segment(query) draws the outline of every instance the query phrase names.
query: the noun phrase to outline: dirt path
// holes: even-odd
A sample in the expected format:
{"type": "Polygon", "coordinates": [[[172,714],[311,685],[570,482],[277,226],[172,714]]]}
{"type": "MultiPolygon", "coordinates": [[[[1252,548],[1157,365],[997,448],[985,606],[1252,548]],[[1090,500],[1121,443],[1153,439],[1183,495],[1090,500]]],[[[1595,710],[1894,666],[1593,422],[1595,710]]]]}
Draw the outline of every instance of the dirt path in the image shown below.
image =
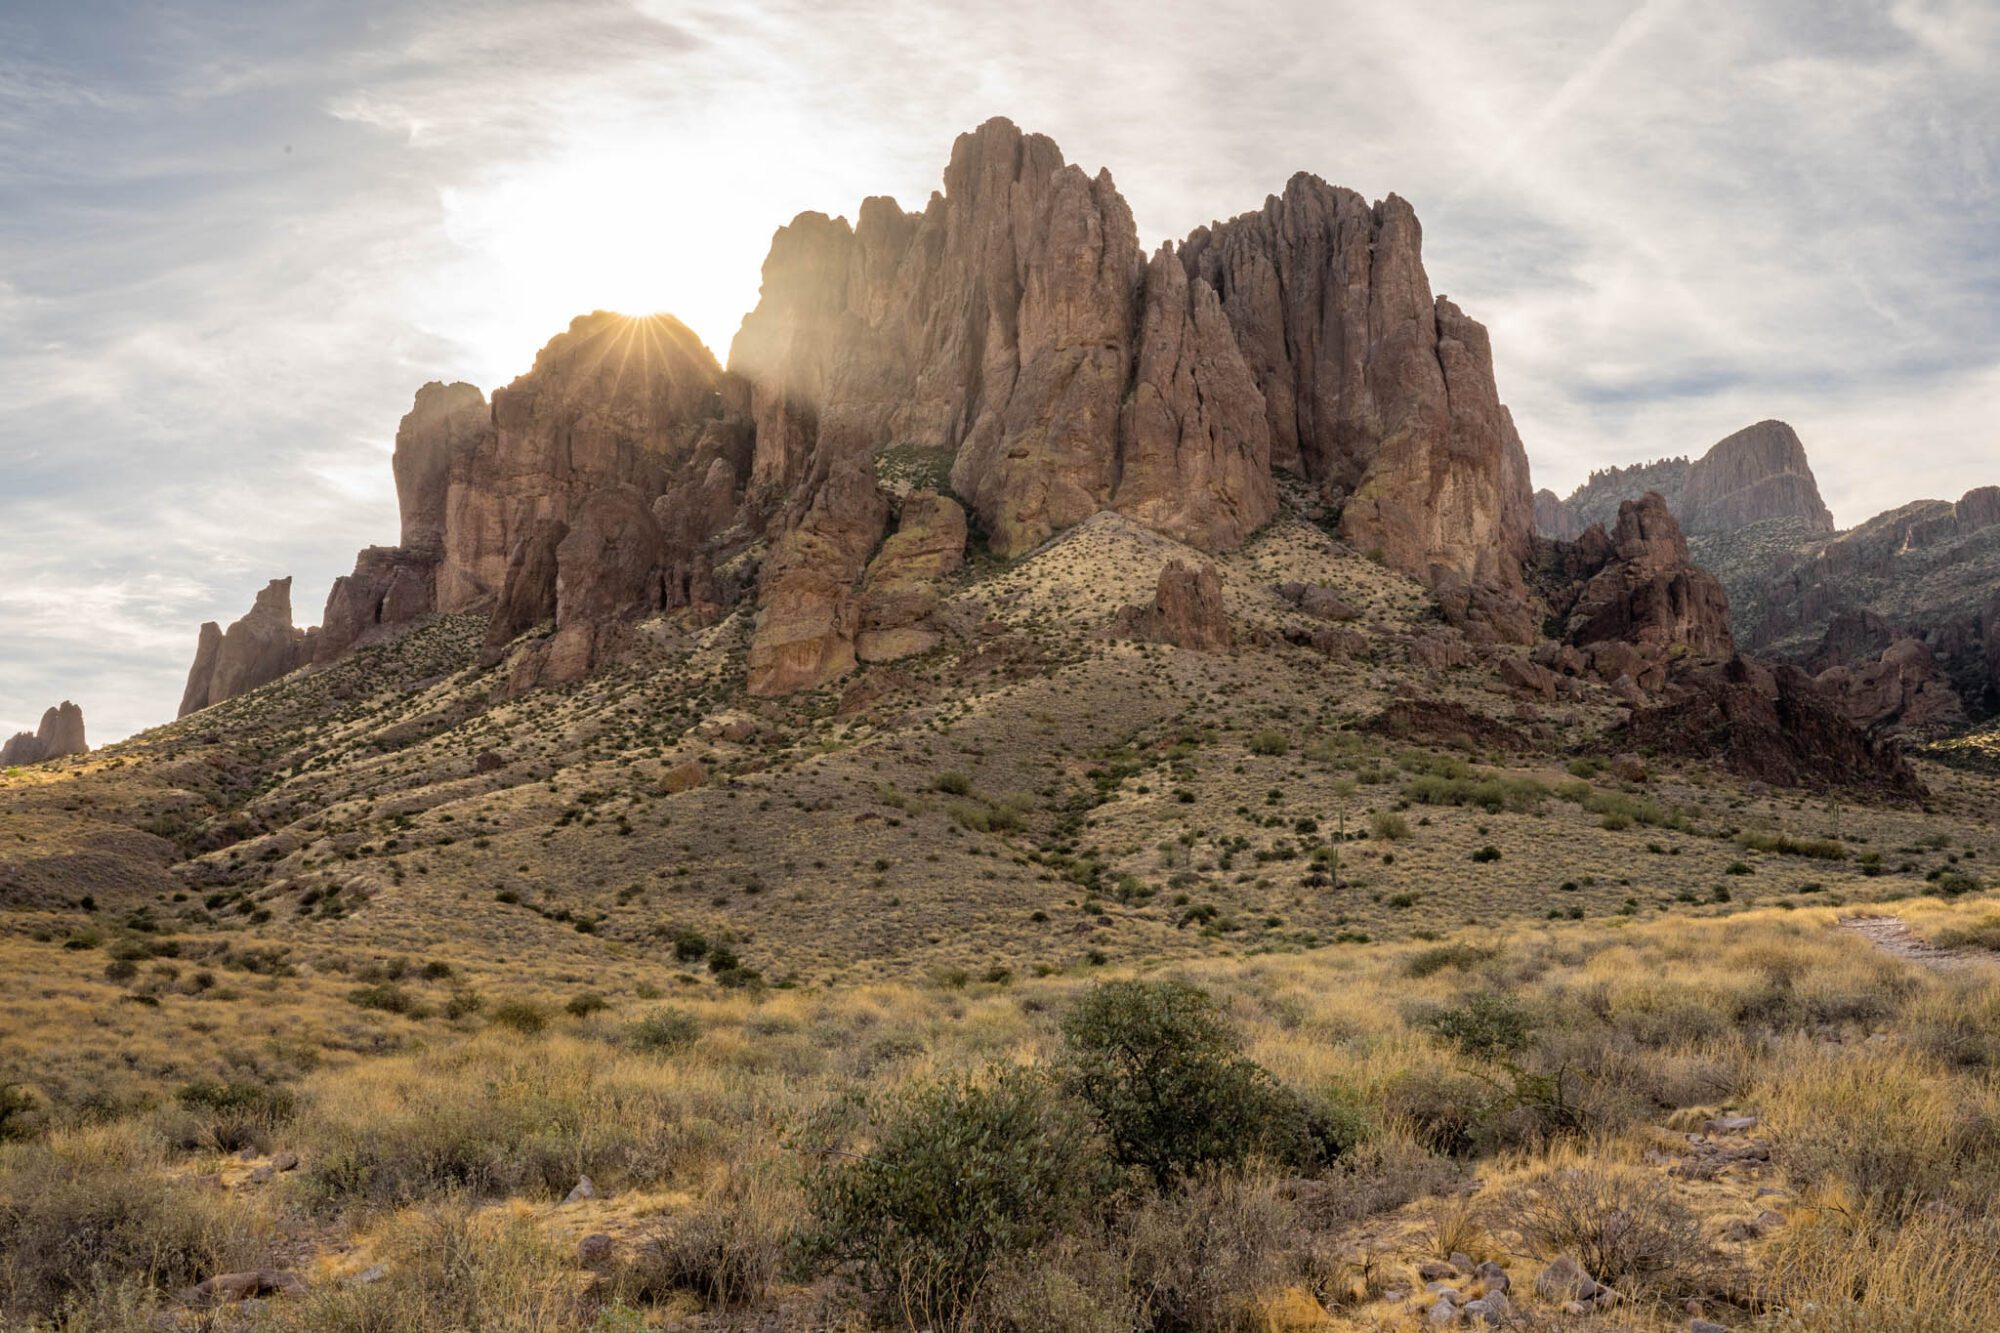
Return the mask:
{"type": "Polygon", "coordinates": [[[1994,955],[1978,950],[1941,948],[1915,934],[1901,918],[1891,915],[1858,915],[1840,918],[1839,927],[1863,936],[1879,949],[1891,955],[1909,960],[1938,971],[1960,971],[1996,961],[1994,955]]]}

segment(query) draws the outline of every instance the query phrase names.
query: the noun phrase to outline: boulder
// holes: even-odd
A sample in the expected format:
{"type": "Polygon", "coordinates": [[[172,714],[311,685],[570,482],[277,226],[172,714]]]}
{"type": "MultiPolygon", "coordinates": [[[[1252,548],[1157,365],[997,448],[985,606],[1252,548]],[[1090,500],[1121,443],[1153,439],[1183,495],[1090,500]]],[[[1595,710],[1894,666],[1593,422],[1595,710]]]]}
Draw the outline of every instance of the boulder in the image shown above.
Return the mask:
{"type": "Polygon", "coordinates": [[[287,1270],[259,1269],[217,1275],[204,1280],[187,1293],[187,1303],[198,1308],[273,1296],[298,1294],[306,1290],[306,1281],[296,1273],[287,1270]]]}
{"type": "Polygon", "coordinates": [[[1864,729],[1895,727],[1916,729],[1961,724],[1966,719],[1963,704],[1950,679],[1940,671],[1932,651],[1921,639],[1900,637],[1889,644],[1875,661],[1857,669],[1834,665],[1816,676],[1816,684],[1837,701],[1848,718],[1864,729]]]}

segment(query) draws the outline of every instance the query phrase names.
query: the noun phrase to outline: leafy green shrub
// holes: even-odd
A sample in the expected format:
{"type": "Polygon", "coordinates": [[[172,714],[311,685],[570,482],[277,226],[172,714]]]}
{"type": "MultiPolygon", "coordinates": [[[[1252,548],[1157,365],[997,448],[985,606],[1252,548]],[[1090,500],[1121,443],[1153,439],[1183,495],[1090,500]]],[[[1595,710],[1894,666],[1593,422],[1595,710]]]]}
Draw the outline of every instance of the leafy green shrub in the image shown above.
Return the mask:
{"type": "Polygon", "coordinates": [[[1846,860],[1850,850],[1838,841],[1818,839],[1799,839],[1783,833],[1773,834],[1744,831],[1737,834],[1734,840],[1738,845],[1749,850],[1827,860],[1846,860]]]}
{"type": "Polygon", "coordinates": [[[1500,860],[1502,855],[1498,848],[1491,844],[1486,844],[1471,854],[1471,860],[1478,863],[1491,863],[1500,860]]]}
{"type": "Polygon", "coordinates": [[[972,787],[971,779],[963,773],[953,771],[944,773],[937,778],[934,784],[935,789],[944,794],[961,797],[970,794],[972,787]]]}
{"type": "Polygon", "coordinates": [[[1519,1053],[1526,1048],[1534,1030],[1533,1022],[1516,1001],[1507,996],[1491,993],[1481,993],[1470,997],[1460,1005],[1443,1008],[1423,1017],[1420,1025],[1465,1055],[1478,1059],[1490,1059],[1519,1053]]]}
{"type": "Polygon", "coordinates": [[[805,1189],[812,1226],[803,1243],[804,1254],[853,1274],[880,1314],[917,1326],[967,1327],[994,1266],[1046,1244],[1096,1213],[1113,1184],[1100,1142],[1076,1111],[1062,1102],[1044,1074],[1011,1068],[982,1080],[955,1078],[916,1088],[890,1105],[870,1152],[860,1157],[828,1157],[806,1174],[805,1189]]]}
{"type": "Polygon", "coordinates": [[[1206,992],[1185,982],[1125,980],[1102,984],[1078,1001],[1064,1020],[1063,1081],[1068,1090],[1093,1113],[1119,1163],[1144,1168],[1163,1186],[1206,1165],[1238,1165],[1257,1152],[1306,1165],[1328,1155],[1303,1102],[1240,1052],[1242,1043],[1206,992]]]}
{"type": "Polygon", "coordinates": [[[692,1013],[679,1008],[663,1008],[641,1020],[629,1029],[627,1039],[635,1049],[656,1054],[665,1054],[692,1045],[700,1036],[700,1023],[692,1013]]]}
{"type": "Polygon", "coordinates": [[[1498,949],[1457,942],[1426,948],[1413,955],[1404,965],[1405,975],[1415,979],[1428,977],[1448,968],[1469,968],[1496,956],[1498,949]]]}
{"type": "Polygon", "coordinates": [[[174,1096],[186,1119],[175,1137],[179,1147],[227,1152],[266,1145],[273,1131],[290,1120],[296,1112],[296,1098],[289,1089],[246,1080],[217,1081],[198,1080],[179,1087],[174,1096]]]}
{"type": "Polygon", "coordinates": [[[1371,816],[1371,830],[1375,838],[1386,841],[1404,841],[1412,835],[1409,821],[1399,813],[1384,811],[1371,816]]]}
{"type": "Polygon", "coordinates": [[[1249,748],[1252,753],[1265,756],[1281,756],[1287,753],[1290,747],[1289,737],[1283,732],[1275,729],[1265,729],[1257,732],[1250,738],[1249,748]]]}

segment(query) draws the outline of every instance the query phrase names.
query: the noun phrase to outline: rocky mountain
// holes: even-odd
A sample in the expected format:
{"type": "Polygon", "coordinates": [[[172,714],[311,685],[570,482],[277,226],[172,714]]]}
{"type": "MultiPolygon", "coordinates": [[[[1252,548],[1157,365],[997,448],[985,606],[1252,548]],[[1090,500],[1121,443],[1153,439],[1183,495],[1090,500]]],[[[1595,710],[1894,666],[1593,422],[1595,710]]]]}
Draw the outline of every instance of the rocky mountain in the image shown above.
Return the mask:
{"type": "Polygon", "coordinates": [[[0,747],[0,768],[40,763],[53,758],[84,754],[88,751],[83,714],[76,704],[67,700],[46,710],[36,732],[18,732],[0,747]]]}
{"type": "MultiPolygon", "coordinates": [[[[1487,637],[1526,639],[1533,621],[1521,604],[1533,518],[1525,452],[1495,388],[1486,331],[1429,288],[1415,212],[1395,195],[1375,204],[1302,173],[1261,208],[1145,254],[1109,173],[1085,174],[1048,139],[996,119],[957,140],[940,191],[917,213],[873,197],[848,221],[805,213],[778,231],[726,371],[678,320],[581,317],[488,405],[472,385],[426,385],[399,429],[394,463],[403,525],[399,546],[368,548],[334,588],[311,657],[322,664],[428,613],[488,613],[490,650],[516,689],[577,679],[632,642],[632,623],[664,611],[711,619],[749,597],[759,611],[746,665],[753,695],[785,694],[936,643],[922,586],[958,564],[969,537],[1006,559],[1106,509],[1204,552],[1233,549],[1275,516],[1281,476],[1311,488],[1351,544],[1434,586],[1448,585],[1487,637]]],[[[275,630],[254,671],[195,669],[187,709],[270,679],[282,658],[275,630]]],[[[203,651],[232,662],[226,643],[203,651]]]]}
{"type": "Polygon", "coordinates": [[[1680,457],[1598,471],[1565,500],[1544,489],[1534,496],[1536,530],[1550,537],[1573,539],[1592,523],[1610,522],[1621,502],[1652,492],[1662,496],[1688,536],[1729,533],[1766,520],[1795,520],[1811,533],[1832,534],[1836,526],[1818,491],[1802,442],[1789,424],[1767,419],[1722,439],[1697,460],[1680,457]]]}

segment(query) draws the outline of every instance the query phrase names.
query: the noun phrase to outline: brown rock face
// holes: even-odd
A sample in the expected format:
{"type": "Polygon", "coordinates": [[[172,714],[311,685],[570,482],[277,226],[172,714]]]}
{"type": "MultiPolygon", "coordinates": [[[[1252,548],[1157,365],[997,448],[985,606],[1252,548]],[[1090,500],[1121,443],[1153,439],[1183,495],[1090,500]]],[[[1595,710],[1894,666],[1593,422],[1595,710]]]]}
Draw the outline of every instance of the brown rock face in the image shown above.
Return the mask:
{"type": "MultiPolygon", "coordinates": [[[[1705,658],[1732,654],[1726,594],[1716,580],[1691,563],[1685,539],[1662,497],[1650,492],[1643,499],[1621,503],[1617,527],[1609,538],[1609,556],[1584,585],[1568,611],[1565,640],[1584,649],[1609,641],[1627,644],[1650,658],[1678,650],[1705,658]]],[[[1593,545],[1588,534],[1583,545],[1593,545]]]]}
{"type": "Polygon", "coordinates": [[[1924,795],[1924,788],[1892,741],[1871,739],[1798,668],[1733,657],[1728,662],[1692,668],[1675,676],[1667,703],[1638,709],[1607,738],[1616,747],[1706,759],[1718,758],[1739,775],[1777,785],[1822,790],[1847,789],[1908,798],[1924,795]]]}
{"type": "Polygon", "coordinates": [[[1162,568],[1152,606],[1128,608],[1119,618],[1113,632],[1197,651],[1226,651],[1233,645],[1234,637],[1224,604],[1221,580],[1213,568],[1205,565],[1197,571],[1176,559],[1162,568]]]}
{"type": "Polygon", "coordinates": [[[289,577],[272,580],[257,596],[251,612],[235,622],[215,641],[211,625],[204,625],[196,658],[181,708],[181,716],[257,688],[313,661],[317,635],[292,625],[289,577]]]}
{"type": "Polygon", "coordinates": [[[1273,465],[1300,473],[1335,498],[1347,497],[1342,531],[1362,549],[1379,549],[1390,565],[1433,582],[1439,570],[1519,591],[1532,528],[1533,506],[1525,453],[1494,387],[1486,331],[1446,300],[1433,298],[1421,261],[1421,229],[1409,204],[1394,195],[1372,208],[1359,196],[1301,172],[1260,211],[1193,233],[1181,249],[1182,262],[1214,288],[1266,401],[1273,465]]]}
{"type": "Polygon", "coordinates": [[[334,661],[380,630],[406,625],[431,612],[435,605],[436,554],[407,548],[368,547],[358,554],[354,573],[337,578],[330,592],[315,652],[315,661],[334,661]]]}
{"type": "Polygon", "coordinates": [[[1135,385],[1123,408],[1118,473],[1111,506],[1149,527],[1204,550],[1233,548],[1276,513],[1277,501],[1270,465],[1270,439],[1262,395],[1241,354],[1215,292],[1202,277],[1190,278],[1169,249],[1163,247],[1147,266],[1135,385]]]}
{"type": "MultiPolygon", "coordinates": [[[[670,317],[629,318],[602,312],[580,318],[539,353],[532,370],[493,396],[491,431],[446,432],[451,462],[443,514],[436,603],[440,611],[459,612],[487,605],[503,590],[511,554],[541,518],[574,524],[581,501],[598,491],[628,485],[648,499],[700,482],[710,462],[728,454],[732,427],[731,390],[713,358],[688,329],[670,317]]],[[[429,511],[420,504],[408,512],[420,539],[430,530],[429,511]]],[[[427,504],[431,491],[427,480],[404,496],[427,504]]],[[[435,476],[434,457],[427,467],[407,469],[428,480],[435,476]]]]}
{"type": "Polygon", "coordinates": [[[1900,637],[1885,648],[1877,660],[1858,668],[1834,666],[1821,673],[1815,682],[1857,726],[1872,730],[1886,727],[1925,728],[1963,723],[1965,710],[1949,679],[1939,670],[1933,653],[1921,639],[1900,637]]]}
{"type": "Polygon", "coordinates": [[[19,732],[0,746],[0,768],[40,763],[55,758],[88,753],[83,716],[80,707],[65,699],[59,706],[46,709],[36,732],[19,732]]]}
{"type": "Polygon", "coordinates": [[[493,432],[492,413],[481,390],[471,384],[431,382],[418,391],[412,409],[399,424],[393,459],[401,519],[401,546],[410,550],[435,554],[443,552],[451,478],[457,460],[488,446],[493,432]]]}
{"type": "Polygon", "coordinates": [[[1768,519],[1798,519],[1806,533],[1832,534],[1835,522],[1820,495],[1803,446],[1795,431],[1783,421],[1765,420],[1725,437],[1692,463],[1684,456],[1596,472],[1565,500],[1548,491],[1536,494],[1535,527],[1543,536],[1574,541],[1591,523],[1609,523],[1618,504],[1654,491],[1663,497],[1687,534],[1728,533],[1768,519]]]}
{"type": "Polygon", "coordinates": [[[1769,518],[1799,518],[1808,521],[1813,531],[1832,534],[1836,525],[1819,492],[1802,443],[1789,424],[1769,419],[1725,437],[1689,468],[1677,515],[1686,532],[1725,532],[1769,518]]]}
{"type": "Polygon", "coordinates": [[[929,622],[938,602],[937,581],[962,566],[968,526],[963,510],[954,501],[929,490],[916,490],[904,498],[896,530],[870,562],[863,578],[856,655],[863,662],[889,661],[929,650],[941,641],[941,632],[929,622]]]}
{"type": "Polygon", "coordinates": [[[840,467],[818,488],[801,518],[774,543],[760,594],[761,614],[748,656],[748,692],[768,697],[817,686],[844,675],[856,665],[855,639],[859,624],[855,584],[887,522],[888,504],[865,460],[852,460],[840,467]]]}
{"type": "Polygon", "coordinates": [[[538,624],[553,619],[557,611],[558,549],[568,534],[568,525],[557,519],[540,519],[517,541],[510,555],[500,597],[489,622],[485,644],[489,656],[538,624]]]}

